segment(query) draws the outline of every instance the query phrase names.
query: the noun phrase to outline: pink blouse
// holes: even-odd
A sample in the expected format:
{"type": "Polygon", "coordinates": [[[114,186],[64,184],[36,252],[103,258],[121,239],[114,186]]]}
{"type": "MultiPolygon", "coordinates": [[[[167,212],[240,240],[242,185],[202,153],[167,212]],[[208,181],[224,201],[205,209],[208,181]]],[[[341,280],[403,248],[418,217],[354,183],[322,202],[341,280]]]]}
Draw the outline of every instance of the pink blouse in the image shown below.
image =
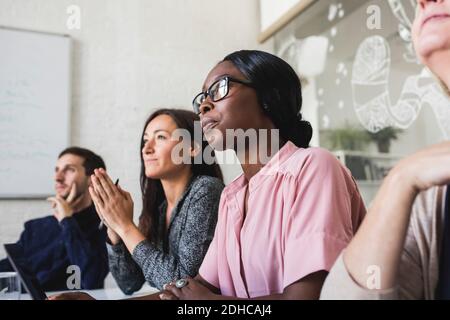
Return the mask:
{"type": "Polygon", "coordinates": [[[200,276],[212,285],[220,289],[222,295],[248,298],[281,293],[286,287],[312,273],[323,270],[329,271],[341,251],[347,246],[360,224],[366,211],[355,182],[349,171],[328,151],[318,148],[301,149],[288,141],[279,151],[248,183],[242,174],[225,188],[220,200],[218,221],[213,239],[199,271],[200,276]],[[248,187],[248,212],[243,220],[243,207],[248,187]]]}

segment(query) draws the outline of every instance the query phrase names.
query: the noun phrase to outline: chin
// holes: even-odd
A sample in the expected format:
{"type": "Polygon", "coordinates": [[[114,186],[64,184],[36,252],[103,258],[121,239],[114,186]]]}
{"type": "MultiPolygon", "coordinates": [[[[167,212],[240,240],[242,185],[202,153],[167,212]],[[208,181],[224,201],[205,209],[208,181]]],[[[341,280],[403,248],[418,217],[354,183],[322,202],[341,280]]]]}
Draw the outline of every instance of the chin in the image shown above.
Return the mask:
{"type": "Polygon", "coordinates": [[[223,138],[224,137],[223,133],[219,130],[215,128],[204,134],[206,140],[211,147],[216,151],[224,151],[226,148],[226,144],[223,138]]]}
{"type": "Polygon", "coordinates": [[[70,191],[56,191],[56,193],[55,191],[56,195],[61,196],[59,197],[66,198],[68,196],[69,192],[70,191]]]}
{"type": "Polygon", "coordinates": [[[421,60],[425,62],[432,57],[434,53],[441,51],[450,51],[450,39],[444,39],[438,35],[430,35],[425,39],[421,40],[417,49],[419,57],[420,55],[421,60]]]}
{"type": "Polygon", "coordinates": [[[450,50],[450,35],[447,30],[450,28],[450,23],[446,23],[444,26],[440,25],[441,26],[433,25],[427,26],[421,31],[419,30],[415,32],[415,37],[414,41],[416,50],[418,55],[421,59],[425,61],[434,53],[440,51],[446,50],[450,50]]]}
{"type": "Polygon", "coordinates": [[[160,179],[161,176],[160,173],[154,170],[146,170],[145,174],[147,178],[152,179],[160,179]]]}

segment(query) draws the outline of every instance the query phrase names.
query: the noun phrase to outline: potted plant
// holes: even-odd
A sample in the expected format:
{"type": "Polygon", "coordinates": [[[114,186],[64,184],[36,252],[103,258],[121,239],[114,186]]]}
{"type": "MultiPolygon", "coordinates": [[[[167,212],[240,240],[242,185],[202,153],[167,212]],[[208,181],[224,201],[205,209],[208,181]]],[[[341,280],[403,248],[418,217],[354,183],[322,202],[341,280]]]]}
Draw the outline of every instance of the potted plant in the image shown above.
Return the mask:
{"type": "Polygon", "coordinates": [[[357,151],[362,151],[366,149],[368,143],[370,142],[370,138],[366,130],[364,130],[358,127],[346,124],[344,127],[333,129],[329,129],[324,132],[326,140],[327,148],[334,150],[357,151]]]}
{"type": "Polygon", "coordinates": [[[369,135],[372,140],[376,143],[378,150],[378,152],[383,153],[389,153],[391,144],[391,141],[394,140],[398,139],[398,135],[402,132],[402,130],[397,128],[391,127],[387,127],[375,133],[370,132],[369,135]]]}

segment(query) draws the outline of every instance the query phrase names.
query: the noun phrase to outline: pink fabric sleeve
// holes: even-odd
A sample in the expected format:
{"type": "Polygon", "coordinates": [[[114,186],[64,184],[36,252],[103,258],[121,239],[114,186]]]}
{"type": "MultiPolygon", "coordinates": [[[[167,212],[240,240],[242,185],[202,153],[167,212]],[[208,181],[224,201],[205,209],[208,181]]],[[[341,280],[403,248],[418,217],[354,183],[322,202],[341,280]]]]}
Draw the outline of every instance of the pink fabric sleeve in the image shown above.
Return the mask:
{"type": "Polygon", "coordinates": [[[207,252],[201,265],[199,271],[199,275],[206,281],[210,284],[219,289],[220,289],[220,285],[218,273],[218,245],[220,234],[219,229],[223,223],[221,218],[223,210],[223,196],[221,198],[219,206],[218,221],[216,225],[214,236],[211,242],[207,252]]]}
{"type": "Polygon", "coordinates": [[[340,253],[347,245],[353,236],[352,215],[352,198],[356,195],[358,204],[360,198],[352,178],[347,169],[345,169],[333,155],[326,151],[316,148],[303,163],[300,173],[290,184],[292,189],[285,191],[290,199],[291,209],[285,229],[284,277],[283,282],[284,288],[312,273],[323,270],[329,271],[340,253]]]}

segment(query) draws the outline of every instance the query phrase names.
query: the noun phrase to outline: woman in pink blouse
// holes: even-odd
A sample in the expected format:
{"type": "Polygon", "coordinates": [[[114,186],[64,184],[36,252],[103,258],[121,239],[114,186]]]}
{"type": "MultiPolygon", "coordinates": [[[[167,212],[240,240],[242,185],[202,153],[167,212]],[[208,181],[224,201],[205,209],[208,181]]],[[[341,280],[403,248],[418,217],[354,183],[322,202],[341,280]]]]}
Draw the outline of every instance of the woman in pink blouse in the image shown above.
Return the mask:
{"type": "Polygon", "coordinates": [[[229,55],[211,70],[204,83],[202,92],[197,95],[193,102],[194,110],[200,114],[203,131],[210,145],[217,150],[234,149],[244,172],[224,189],[220,201],[218,222],[213,239],[196,279],[181,279],[165,286],[165,291],[159,295],[161,299],[231,299],[235,298],[288,299],[317,299],[326,276],[335,260],[352,238],[365,214],[365,207],[351,174],[333,155],[322,149],[308,147],[313,132],[310,124],[302,119],[300,111],[302,103],[301,84],[295,72],[286,62],[271,54],[259,51],[238,51],[229,55]]]}

